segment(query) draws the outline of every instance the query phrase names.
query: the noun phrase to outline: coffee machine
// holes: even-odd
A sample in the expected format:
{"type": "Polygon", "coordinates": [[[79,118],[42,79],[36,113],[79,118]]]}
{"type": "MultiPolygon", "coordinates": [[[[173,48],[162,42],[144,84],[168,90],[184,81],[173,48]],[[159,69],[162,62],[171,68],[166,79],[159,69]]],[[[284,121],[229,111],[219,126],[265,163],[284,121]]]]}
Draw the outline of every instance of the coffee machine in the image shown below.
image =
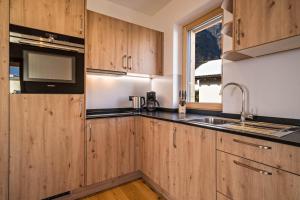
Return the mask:
{"type": "Polygon", "coordinates": [[[156,93],[153,91],[149,91],[151,92],[147,92],[146,99],[146,107],[147,111],[155,111],[157,107],[161,106],[160,105],[159,103],[156,99],[156,93]]]}

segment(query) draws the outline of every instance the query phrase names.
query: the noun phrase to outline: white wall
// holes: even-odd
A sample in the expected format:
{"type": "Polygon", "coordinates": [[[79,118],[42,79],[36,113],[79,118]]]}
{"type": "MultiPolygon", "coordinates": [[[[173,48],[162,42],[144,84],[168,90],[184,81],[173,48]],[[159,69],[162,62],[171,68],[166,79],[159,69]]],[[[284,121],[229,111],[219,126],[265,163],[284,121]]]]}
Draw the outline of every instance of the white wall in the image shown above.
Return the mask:
{"type": "Polygon", "coordinates": [[[132,102],[129,102],[129,96],[145,96],[147,91],[151,91],[151,79],[147,78],[143,78],[123,76],[118,76],[114,77],[110,76],[88,75],[86,85],[87,83],[87,108],[90,109],[113,108],[117,108],[130,107],[132,102]]]}
{"type": "MultiPolygon", "coordinates": [[[[294,50],[285,52],[237,62],[224,62],[223,67],[223,80],[224,84],[228,82],[234,82],[241,83],[248,91],[248,101],[247,103],[248,111],[257,115],[300,119],[300,66],[299,68],[300,60],[300,50],[294,50]]],[[[223,99],[224,112],[229,113],[240,113],[241,97],[240,91],[229,89],[229,88],[225,91],[223,99]]]]}

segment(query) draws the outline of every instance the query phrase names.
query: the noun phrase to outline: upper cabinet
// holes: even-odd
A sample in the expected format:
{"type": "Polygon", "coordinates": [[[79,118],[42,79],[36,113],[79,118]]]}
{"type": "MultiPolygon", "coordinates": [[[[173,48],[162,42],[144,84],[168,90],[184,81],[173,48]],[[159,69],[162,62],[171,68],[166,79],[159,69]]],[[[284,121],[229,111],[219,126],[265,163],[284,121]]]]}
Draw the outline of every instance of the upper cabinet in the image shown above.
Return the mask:
{"type": "Polygon", "coordinates": [[[162,74],[162,53],[163,33],[140,26],[133,24],[129,24],[128,55],[128,72],[145,74],[156,75],[162,74]]]}
{"type": "Polygon", "coordinates": [[[162,74],[162,52],[163,34],[160,32],[136,25],[132,24],[110,17],[94,12],[88,10],[87,19],[87,65],[88,69],[105,70],[127,72],[154,75],[158,75],[162,74]]]}
{"type": "Polygon", "coordinates": [[[126,71],[127,61],[127,54],[128,32],[128,23],[90,11],[88,11],[87,14],[87,64],[88,68],[105,70],[120,71],[126,71]]]}
{"type": "Polygon", "coordinates": [[[236,28],[235,49],[240,50],[272,42],[290,37],[295,36],[300,34],[300,12],[299,14],[300,5],[299,0],[271,0],[236,0],[235,7],[235,30],[236,28]]]}
{"type": "Polygon", "coordinates": [[[24,0],[11,0],[10,3],[10,23],[13,24],[46,31],[77,37],[84,38],[84,24],[85,2],[84,0],[24,0]]]}
{"type": "MultiPolygon", "coordinates": [[[[300,48],[300,13],[298,12],[300,8],[299,0],[224,0],[223,3],[224,15],[224,19],[231,19],[233,25],[232,28],[232,49],[226,50],[224,53],[223,58],[230,60],[239,60],[266,55],[274,53],[293,49],[300,48]]],[[[225,42],[229,41],[225,35],[225,42]]],[[[224,30],[229,28],[224,26],[224,30]]]]}

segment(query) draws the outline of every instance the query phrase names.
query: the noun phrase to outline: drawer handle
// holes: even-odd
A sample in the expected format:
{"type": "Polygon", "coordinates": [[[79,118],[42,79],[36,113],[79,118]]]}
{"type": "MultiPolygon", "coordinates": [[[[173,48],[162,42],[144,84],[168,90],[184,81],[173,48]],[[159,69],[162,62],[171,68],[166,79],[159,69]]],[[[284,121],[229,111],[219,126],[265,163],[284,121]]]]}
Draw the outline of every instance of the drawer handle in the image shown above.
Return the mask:
{"type": "Polygon", "coordinates": [[[233,139],[234,142],[250,146],[265,150],[269,150],[273,148],[272,147],[260,145],[256,144],[243,141],[235,139],[233,139]]]}
{"type": "Polygon", "coordinates": [[[235,160],[232,162],[237,165],[251,170],[261,174],[264,175],[272,175],[272,173],[267,171],[256,168],[242,163],[235,160]]]}

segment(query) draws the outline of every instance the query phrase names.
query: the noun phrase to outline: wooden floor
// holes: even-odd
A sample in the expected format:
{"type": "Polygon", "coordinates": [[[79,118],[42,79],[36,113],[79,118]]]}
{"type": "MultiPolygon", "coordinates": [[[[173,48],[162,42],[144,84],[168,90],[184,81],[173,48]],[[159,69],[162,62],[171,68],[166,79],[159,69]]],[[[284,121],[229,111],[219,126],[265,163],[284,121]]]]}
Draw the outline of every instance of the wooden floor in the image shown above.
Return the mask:
{"type": "Polygon", "coordinates": [[[120,186],[88,197],[81,199],[82,200],[165,200],[163,197],[156,193],[152,190],[145,184],[143,180],[136,180],[138,181],[131,182],[120,186]]]}

